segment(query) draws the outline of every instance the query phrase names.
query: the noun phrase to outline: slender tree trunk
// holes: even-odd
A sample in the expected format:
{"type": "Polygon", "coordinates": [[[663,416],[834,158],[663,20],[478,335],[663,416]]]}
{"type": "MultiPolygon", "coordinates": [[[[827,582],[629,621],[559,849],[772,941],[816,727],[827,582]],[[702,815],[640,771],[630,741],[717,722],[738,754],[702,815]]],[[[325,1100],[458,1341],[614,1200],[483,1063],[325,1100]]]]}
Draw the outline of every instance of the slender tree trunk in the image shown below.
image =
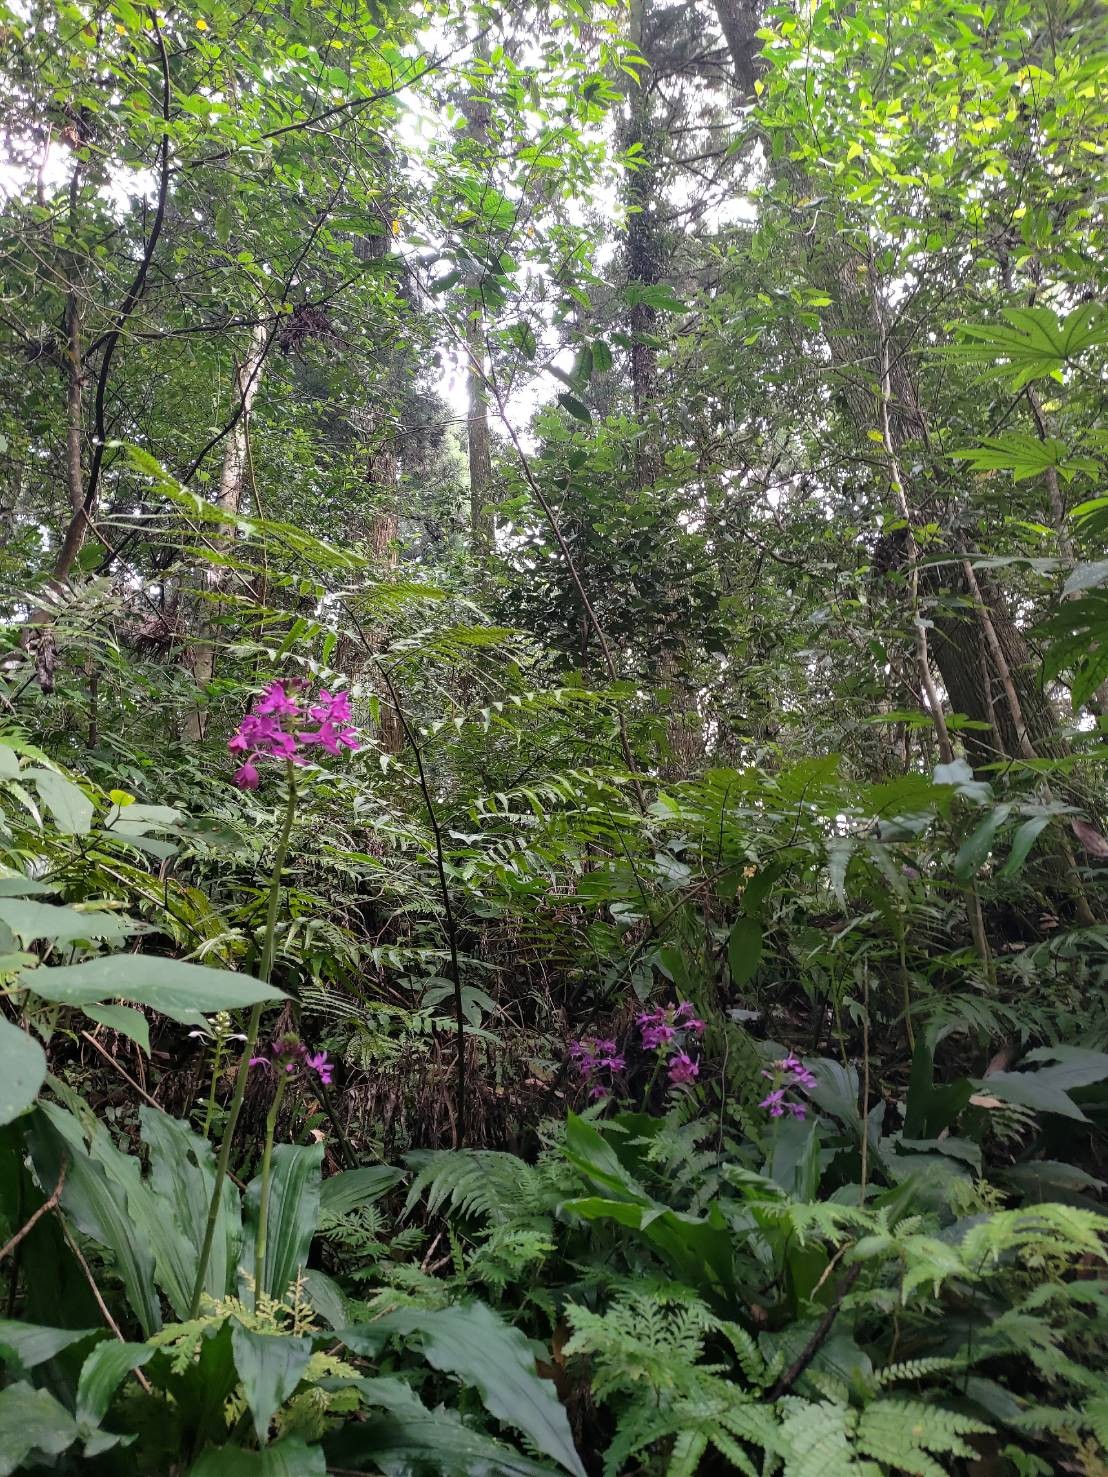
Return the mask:
{"type": "MultiPolygon", "coordinates": [[[[495,537],[494,519],[489,504],[492,477],[490,432],[487,395],[488,363],[481,273],[470,272],[464,282],[468,293],[465,339],[467,394],[467,438],[470,492],[470,548],[476,558],[486,558],[493,552],[495,537]]],[[[474,161],[478,169],[488,169],[489,104],[478,92],[468,91],[461,101],[461,109],[466,121],[466,136],[473,146],[474,161]]],[[[475,60],[488,62],[488,43],[483,34],[475,46],[475,60]]]]}
{"type": "MultiPolygon", "coordinates": [[[[627,113],[620,140],[623,149],[637,148],[635,167],[628,170],[625,187],[628,214],[625,237],[627,277],[632,288],[657,286],[662,278],[662,266],[657,220],[657,174],[647,89],[650,83],[649,65],[639,80],[625,79],[627,113]]],[[[633,402],[637,429],[634,459],[637,486],[641,489],[654,485],[661,468],[653,419],[658,390],[657,353],[653,341],[657,328],[657,311],[646,302],[634,302],[628,315],[631,333],[630,370],[633,402]]],[[[649,38],[649,0],[632,0],[629,22],[629,39],[647,61],[651,61],[649,38]]]]}
{"type": "MultiPolygon", "coordinates": [[[[370,527],[370,542],[373,553],[383,574],[395,571],[399,561],[398,535],[399,525],[398,486],[398,470],[395,438],[391,432],[386,432],[384,441],[370,452],[367,480],[378,496],[370,527]]],[[[404,727],[388,692],[380,697],[378,740],[384,753],[400,754],[405,744],[404,727]]],[[[369,645],[373,655],[379,655],[385,646],[386,634],[383,629],[377,628],[369,632],[369,645]]]]}
{"type": "MultiPolygon", "coordinates": [[[[270,337],[266,324],[258,324],[252,331],[249,348],[235,375],[235,393],[242,406],[242,414],[226,437],[217,503],[220,510],[232,516],[240,511],[248,463],[249,445],[249,419],[260,382],[270,337]]],[[[198,638],[191,647],[189,662],[196,688],[197,699],[184,724],[183,737],[188,743],[203,739],[207,718],[203,695],[214,677],[218,624],[214,617],[218,612],[218,597],[224,586],[224,574],[217,564],[204,571],[203,586],[206,593],[198,638]]],[[[218,535],[220,547],[233,540],[233,533],[218,535]]]]}

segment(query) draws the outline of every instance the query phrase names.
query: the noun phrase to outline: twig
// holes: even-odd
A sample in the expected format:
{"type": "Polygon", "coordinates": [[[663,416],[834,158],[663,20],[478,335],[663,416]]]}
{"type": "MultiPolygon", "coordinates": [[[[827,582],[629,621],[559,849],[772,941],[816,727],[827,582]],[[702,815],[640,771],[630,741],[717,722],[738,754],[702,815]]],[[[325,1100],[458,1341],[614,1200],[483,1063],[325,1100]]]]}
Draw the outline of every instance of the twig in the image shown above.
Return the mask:
{"type": "MultiPolygon", "coordinates": [[[[63,1236],[78,1262],[107,1326],[121,1343],[127,1341],[104,1300],[89,1266],[63,1219],[59,1215],[59,1223],[63,1236]]],[[[152,1386],[139,1368],[133,1371],[136,1378],[147,1394],[152,1394],[152,1386]]]]}
{"type": "Polygon", "coordinates": [[[20,1230],[16,1232],[0,1250],[0,1261],[7,1257],[23,1240],[30,1232],[42,1217],[54,1209],[58,1204],[64,1187],[68,1166],[68,1159],[63,1157],[57,1183],[50,1196],[34,1212],[20,1230]]]}
{"type": "Polygon", "coordinates": [[[456,928],[447,880],[441,830],[424,769],[420,747],[402,709],[397,691],[385,666],[377,659],[376,664],[386,686],[399,722],[415,759],[420,787],[432,832],[435,849],[437,871],[444,912],[444,922],[449,950],[454,1002],[457,1040],[455,1148],[464,1144],[466,1129],[466,1041],[464,1007],[461,987],[456,928]]]}
{"type": "Polygon", "coordinates": [[[89,1032],[81,1030],[81,1037],[93,1047],[124,1080],[150,1105],[156,1108],[161,1108],[155,1098],[148,1094],[93,1036],[89,1032]]]}
{"type": "Polygon", "coordinates": [[[67,577],[80,549],[96,508],[99,482],[107,440],[106,417],[106,396],[112,362],[124,329],[144,292],[149,271],[165,219],[169,190],[170,135],[168,126],[171,120],[171,84],[168,55],[155,8],[148,11],[159,54],[162,77],[162,132],[158,192],[153,222],[137,271],[105,340],[94,400],[94,440],[88,480],[82,504],[74,512],[55,564],[54,579],[63,580],[67,577]]]}
{"type": "Polygon", "coordinates": [[[861,1263],[857,1263],[846,1275],[841,1284],[834,1302],[829,1306],[819,1324],[799,1357],[784,1373],[770,1391],[767,1399],[772,1402],[788,1393],[810,1364],[829,1334],[843,1302],[861,1272],[861,1263]]]}

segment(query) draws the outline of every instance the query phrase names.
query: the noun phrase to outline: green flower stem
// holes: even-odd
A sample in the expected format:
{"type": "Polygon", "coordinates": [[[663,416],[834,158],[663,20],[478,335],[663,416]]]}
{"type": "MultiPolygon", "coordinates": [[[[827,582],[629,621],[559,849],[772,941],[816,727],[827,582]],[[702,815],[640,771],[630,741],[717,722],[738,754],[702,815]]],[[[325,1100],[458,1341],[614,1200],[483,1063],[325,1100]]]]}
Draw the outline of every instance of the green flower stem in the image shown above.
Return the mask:
{"type": "Polygon", "coordinates": [[[254,1311],[256,1312],[263,1283],[267,1242],[272,1153],[277,1121],[288,1081],[288,1074],[279,1063],[275,1068],[279,1075],[276,1089],[266,1122],[266,1131],[261,1170],[260,1196],[255,1241],[254,1279],[254,1311]]]}
{"type": "MultiPolygon", "coordinates": [[[[245,1094],[249,1071],[249,1064],[257,1043],[263,1007],[260,1002],[252,1008],[227,1120],[224,1127],[213,1188],[190,1306],[190,1318],[197,1317],[216,1229],[224,1184],[228,1170],[233,1138],[245,1094]]],[[[269,890],[266,931],[259,977],[263,983],[269,983],[275,954],[275,941],[281,882],[296,806],[295,770],[290,763],[287,767],[288,796],[282,829],[275,855],[269,890]]]]}
{"type": "Polygon", "coordinates": [[[204,1138],[208,1138],[215,1113],[216,1103],[217,1085],[222,1068],[225,1046],[224,1038],[221,1034],[216,1041],[212,1065],[209,1092],[205,1112],[204,1120],[201,1131],[204,1138]]]}

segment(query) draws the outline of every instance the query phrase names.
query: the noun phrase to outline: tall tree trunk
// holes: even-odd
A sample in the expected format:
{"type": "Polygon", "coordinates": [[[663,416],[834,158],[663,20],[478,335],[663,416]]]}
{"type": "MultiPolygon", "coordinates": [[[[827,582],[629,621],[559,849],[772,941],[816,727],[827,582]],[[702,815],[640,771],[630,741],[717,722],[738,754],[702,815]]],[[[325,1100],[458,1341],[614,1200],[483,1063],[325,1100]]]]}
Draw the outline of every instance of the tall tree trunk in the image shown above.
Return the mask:
{"type": "MultiPolygon", "coordinates": [[[[465,284],[468,294],[465,335],[467,398],[467,440],[470,490],[470,548],[476,558],[485,558],[493,552],[495,538],[494,518],[489,504],[492,475],[487,383],[489,369],[485,332],[485,313],[482,295],[482,275],[476,271],[466,275],[465,284]]],[[[467,91],[459,104],[466,121],[465,134],[472,145],[475,163],[481,169],[488,169],[489,104],[478,92],[467,91]]],[[[483,33],[474,46],[475,60],[487,63],[489,55],[487,41],[483,33]]]]}
{"type": "MultiPolygon", "coordinates": [[[[913,527],[936,517],[936,508],[926,506],[933,489],[921,478],[909,483],[902,470],[904,449],[911,444],[928,447],[928,422],[921,404],[912,358],[892,326],[868,234],[863,258],[851,247],[851,237],[837,228],[816,239],[810,262],[814,282],[833,300],[825,321],[827,345],[862,440],[877,430],[886,450],[891,490],[906,523],[914,607],[909,613],[914,628],[924,631],[917,592],[926,593],[935,641],[916,640],[921,675],[944,758],[951,752],[929,665],[933,657],[954,710],[989,726],[992,742],[979,736],[986,730],[967,730],[966,752],[976,764],[1004,759],[1026,760],[1065,754],[1066,745],[1026,644],[998,587],[978,577],[965,551],[948,536],[935,562],[919,566],[913,527]]],[[[753,84],[759,70],[758,43],[748,0],[714,0],[722,29],[732,51],[736,79],[753,84]]],[[[1083,926],[1093,921],[1066,836],[1057,838],[1067,889],[1083,926]]],[[[812,193],[804,173],[786,159],[774,166],[801,197],[812,193]]]]}
{"type": "MultiPolygon", "coordinates": [[[[634,167],[628,167],[624,188],[627,211],[624,246],[628,283],[631,290],[656,287],[664,281],[664,248],[659,220],[658,139],[652,116],[651,94],[656,57],[652,34],[652,0],[631,0],[628,38],[648,64],[638,82],[624,78],[625,113],[619,140],[624,151],[634,148],[634,167]]],[[[660,436],[658,360],[656,341],[659,313],[649,302],[633,300],[629,315],[630,338],[630,375],[636,436],[632,452],[635,487],[640,495],[653,488],[665,469],[660,436]]],[[[659,703],[666,711],[667,750],[661,769],[667,779],[686,777],[704,755],[703,727],[694,691],[685,677],[687,643],[679,632],[677,649],[666,650],[657,660],[655,676],[666,696],[659,703]]]]}
{"type": "MultiPolygon", "coordinates": [[[[252,331],[249,348],[235,375],[235,394],[241,406],[241,414],[226,437],[217,504],[224,513],[236,516],[241,506],[249,453],[249,419],[260,381],[270,338],[267,326],[259,323],[252,331]]],[[[188,660],[196,687],[196,701],[185,722],[182,735],[186,742],[198,742],[203,738],[207,719],[204,695],[214,676],[218,624],[214,618],[218,608],[218,597],[224,586],[224,572],[215,564],[203,571],[202,583],[208,599],[203,603],[198,639],[192,644],[188,660]]],[[[220,547],[233,540],[233,535],[217,535],[220,547]]]]}
{"type": "MultiPolygon", "coordinates": [[[[391,430],[387,430],[382,441],[370,451],[366,480],[376,493],[377,501],[370,527],[370,544],[383,576],[394,572],[399,562],[398,534],[399,526],[398,486],[398,468],[395,435],[391,430]]],[[[404,749],[405,739],[402,723],[389,694],[385,691],[379,698],[378,740],[384,753],[398,754],[404,749]]],[[[377,657],[382,651],[386,640],[386,632],[378,627],[369,632],[370,651],[377,657]]]]}
{"type": "MultiPolygon", "coordinates": [[[[629,39],[648,63],[638,83],[626,78],[627,115],[621,130],[621,146],[625,151],[634,147],[636,163],[627,173],[625,185],[627,212],[625,251],[628,280],[631,287],[655,287],[662,279],[662,266],[657,217],[657,170],[647,89],[650,83],[649,0],[632,0],[629,22],[629,39]]],[[[633,403],[637,425],[634,462],[637,485],[640,489],[654,485],[660,470],[656,431],[652,418],[657,396],[657,352],[653,342],[657,327],[657,311],[647,303],[639,301],[632,304],[629,316],[631,334],[630,369],[633,403]]]]}

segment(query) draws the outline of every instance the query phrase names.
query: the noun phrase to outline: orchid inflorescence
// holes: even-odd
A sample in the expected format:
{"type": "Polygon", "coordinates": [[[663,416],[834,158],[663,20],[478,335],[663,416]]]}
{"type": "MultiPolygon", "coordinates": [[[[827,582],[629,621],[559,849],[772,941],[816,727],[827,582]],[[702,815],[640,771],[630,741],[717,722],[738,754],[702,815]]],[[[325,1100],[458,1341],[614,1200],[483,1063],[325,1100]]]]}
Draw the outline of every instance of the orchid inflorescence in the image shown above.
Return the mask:
{"type": "Polygon", "coordinates": [[[758,1105],[768,1111],[771,1117],[780,1118],[788,1114],[797,1119],[803,1120],[806,1116],[806,1103],[788,1096],[789,1092],[798,1088],[809,1091],[817,1086],[817,1078],[796,1056],[790,1054],[772,1064],[773,1070],[762,1070],[762,1076],[774,1083],[774,1087],[758,1105]]]}
{"type": "Polygon", "coordinates": [[[331,1086],[333,1067],[325,1052],[310,1053],[305,1045],[295,1033],[285,1033],[273,1040],[269,1047],[269,1054],[251,1057],[249,1066],[278,1071],[290,1075],[302,1070],[312,1071],[324,1086],[331,1086]]]}
{"type": "Polygon", "coordinates": [[[617,1051],[616,1042],[611,1039],[584,1038],[570,1042],[569,1054],[575,1065],[580,1076],[591,1083],[589,1095],[594,1100],[607,1097],[611,1089],[611,1078],[626,1068],[625,1057],[617,1051]],[[608,1082],[601,1080],[606,1073],[608,1082]]]}
{"type": "Polygon", "coordinates": [[[697,1017],[692,1002],[684,1001],[676,1007],[665,1007],[641,1013],[636,1017],[644,1050],[664,1054],[667,1058],[667,1076],[672,1086],[683,1086],[695,1081],[699,1075],[699,1062],[688,1054],[685,1045],[690,1037],[699,1037],[705,1029],[705,1023],[697,1017]]]}
{"type": "Polygon", "coordinates": [[[288,682],[276,681],[270,683],[245,716],[228,744],[230,753],[247,756],[234,776],[234,783],[242,789],[256,789],[261,781],[256,762],[261,758],[280,759],[299,766],[309,763],[303,751],[305,746],[318,745],[328,753],[338,757],[343,748],[358,749],[357,732],[353,726],[349,694],[345,692],[331,693],[323,688],[315,701],[305,707],[287,690],[302,685],[298,680],[288,682]]]}
{"type": "MultiPolygon", "coordinates": [[[[696,1017],[694,1005],[686,1000],[675,1007],[667,1007],[640,1014],[636,1019],[643,1050],[663,1056],[666,1063],[669,1082],[674,1087],[691,1084],[699,1076],[699,1064],[684,1048],[690,1038],[700,1036],[705,1029],[704,1022],[696,1017]]],[[[615,1076],[626,1069],[626,1057],[618,1050],[616,1040],[590,1037],[571,1041],[568,1050],[579,1076],[589,1083],[589,1097],[595,1101],[608,1097],[613,1089],[615,1076]]]]}

